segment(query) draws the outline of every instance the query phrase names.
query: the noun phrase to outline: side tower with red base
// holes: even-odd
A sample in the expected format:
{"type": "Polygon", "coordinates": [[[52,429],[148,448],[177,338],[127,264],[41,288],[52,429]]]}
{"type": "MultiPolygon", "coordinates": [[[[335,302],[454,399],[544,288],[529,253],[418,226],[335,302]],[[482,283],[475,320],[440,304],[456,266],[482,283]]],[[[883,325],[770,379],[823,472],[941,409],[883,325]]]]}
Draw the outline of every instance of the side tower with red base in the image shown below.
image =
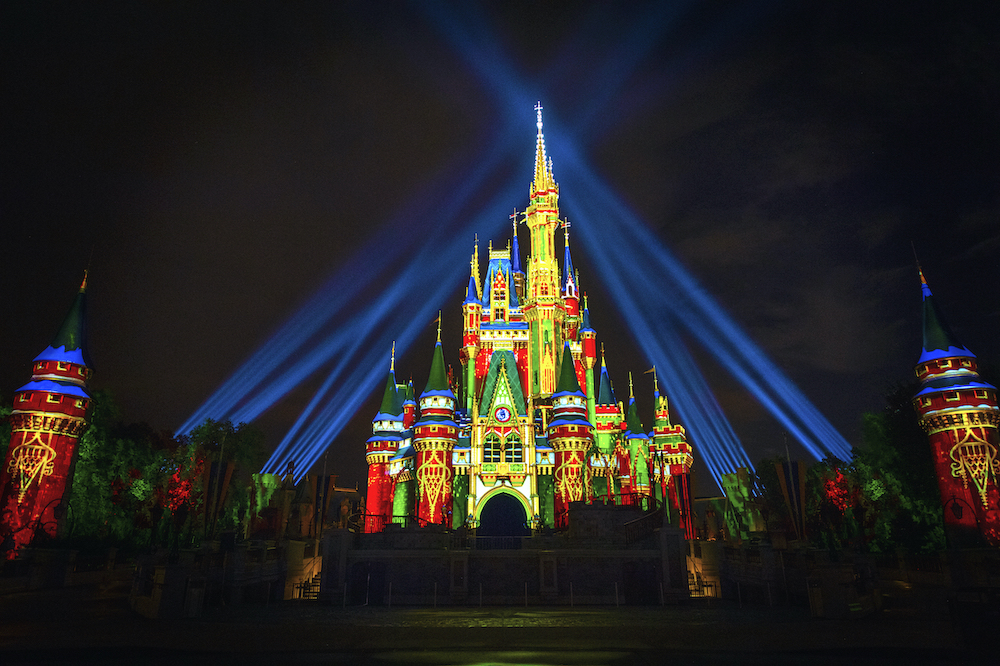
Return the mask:
{"type": "Polygon", "coordinates": [[[555,495],[554,501],[556,529],[566,528],[568,521],[568,508],[570,503],[590,499],[591,482],[587,463],[589,451],[593,444],[593,427],[587,417],[586,397],[580,389],[571,350],[568,341],[565,345],[560,370],[560,379],[555,391],[552,395],[553,417],[548,427],[548,442],[554,451],[555,495]]]}
{"type": "Polygon", "coordinates": [[[34,359],[32,380],[15,392],[11,417],[12,431],[10,443],[0,476],[0,534],[8,557],[13,557],[18,549],[38,537],[56,537],[65,514],[65,505],[78,440],[87,426],[86,413],[91,401],[85,387],[91,374],[86,347],[86,275],[73,305],[51,345],[34,359]]]}
{"type": "Polygon", "coordinates": [[[393,513],[392,492],[392,480],[389,474],[389,462],[399,449],[406,417],[404,405],[395,381],[393,353],[382,402],[379,411],[373,420],[373,435],[366,441],[366,459],[368,470],[364,531],[369,533],[381,531],[386,523],[390,521],[393,513]]]}
{"type": "Polygon", "coordinates": [[[428,382],[419,402],[420,419],[413,425],[414,435],[413,446],[416,452],[416,475],[418,488],[417,515],[422,523],[442,524],[450,529],[452,522],[452,482],[454,475],[452,453],[458,438],[458,425],[455,421],[456,398],[449,385],[440,338],[435,347],[428,382]]]}
{"type": "Polygon", "coordinates": [[[952,547],[988,545],[1000,546],[1000,489],[997,484],[1000,471],[998,425],[1000,417],[995,387],[983,381],[978,373],[975,354],[959,343],[943,319],[921,270],[920,274],[923,296],[923,351],[914,370],[922,386],[914,398],[914,405],[920,416],[920,425],[928,433],[943,505],[946,535],[952,547]]]}

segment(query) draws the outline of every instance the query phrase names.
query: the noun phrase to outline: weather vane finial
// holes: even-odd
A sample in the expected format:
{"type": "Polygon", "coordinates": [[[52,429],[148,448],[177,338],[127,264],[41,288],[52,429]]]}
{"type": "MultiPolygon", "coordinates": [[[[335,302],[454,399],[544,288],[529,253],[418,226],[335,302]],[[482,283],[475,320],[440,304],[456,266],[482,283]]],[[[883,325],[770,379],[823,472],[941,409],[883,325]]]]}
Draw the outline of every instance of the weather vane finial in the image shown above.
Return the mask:
{"type": "Polygon", "coordinates": [[[439,309],[439,314],[437,320],[437,343],[441,343],[441,312],[439,309]]]}
{"type": "Polygon", "coordinates": [[[395,341],[392,342],[391,354],[390,371],[394,373],[394,357],[395,345],[395,341]]]}

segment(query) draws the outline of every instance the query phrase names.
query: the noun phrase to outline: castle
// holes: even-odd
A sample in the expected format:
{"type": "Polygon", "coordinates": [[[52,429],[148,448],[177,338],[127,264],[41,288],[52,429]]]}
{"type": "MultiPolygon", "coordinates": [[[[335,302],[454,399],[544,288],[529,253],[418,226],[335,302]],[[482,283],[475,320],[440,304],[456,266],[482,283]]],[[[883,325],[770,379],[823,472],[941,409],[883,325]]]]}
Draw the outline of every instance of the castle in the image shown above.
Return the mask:
{"type": "Polygon", "coordinates": [[[381,531],[387,522],[477,527],[483,532],[567,527],[569,505],[576,501],[664,507],[673,522],[694,538],[689,475],[693,457],[683,426],[671,424],[666,395],[654,392],[654,430],[645,432],[639,419],[631,383],[628,406],[617,402],[602,354],[598,380],[597,338],[571,257],[568,224],[559,220],[558,189],[546,152],[539,104],[533,178],[526,211],[513,215],[513,237],[502,250],[489,246],[485,279],[480,281],[478,241],[471,259],[471,273],[462,309],[463,340],[460,352],[461,377],[448,376],[438,331],[428,382],[417,403],[412,384],[397,384],[392,358],[380,409],[373,420],[373,435],[365,443],[368,468],[365,532],[381,531]],[[530,241],[525,273],[521,263],[517,224],[526,224],[530,241]],[[561,267],[557,257],[556,232],[561,225],[564,232],[561,267]]]}

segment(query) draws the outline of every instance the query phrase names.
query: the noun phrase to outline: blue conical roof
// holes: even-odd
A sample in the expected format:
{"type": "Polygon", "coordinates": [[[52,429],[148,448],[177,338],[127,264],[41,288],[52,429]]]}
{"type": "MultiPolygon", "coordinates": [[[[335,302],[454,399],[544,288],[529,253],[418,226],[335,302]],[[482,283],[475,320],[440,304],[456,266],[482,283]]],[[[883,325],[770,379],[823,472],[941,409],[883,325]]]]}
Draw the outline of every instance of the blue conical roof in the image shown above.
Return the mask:
{"type": "Polygon", "coordinates": [[[575,287],[576,285],[576,276],[573,267],[569,243],[568,242],[568,234],[564,251],[563,274],[563,291],[567,290],[571,284],[575,287]]]}
{"type": "Polygon", "coordinates": [[[589,307],[585,306],[583,310],[581,322],[581,332],[586,331],[592,331],[595,330],[591,327],[589,311],[589,307]]]}
{"type": "Polygon", "coordinates": [[[475,276],[470,275],[466,298],[463,304],[482,304],[478,296],[478,290],[475,276]]]}
{"type": "Polygon", "coordinates": [[[513,273],[523,274],[520,262],[518,237],[516,231],[516,226],[515,224],[512,242],[511,259],[511,264],[513,273]]]}

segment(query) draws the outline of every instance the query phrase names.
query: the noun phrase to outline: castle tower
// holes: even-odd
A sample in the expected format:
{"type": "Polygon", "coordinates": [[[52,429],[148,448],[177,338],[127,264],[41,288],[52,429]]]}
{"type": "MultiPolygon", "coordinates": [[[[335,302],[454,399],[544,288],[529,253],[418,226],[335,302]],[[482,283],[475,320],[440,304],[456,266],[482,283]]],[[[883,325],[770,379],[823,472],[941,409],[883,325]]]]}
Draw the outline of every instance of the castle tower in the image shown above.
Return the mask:
{"type": "Polygon", "coordinates": [[[628,466],[619,470],[625,502],[638,501],[650,495],[649,472],[649,437],[644,431],[639,418],[630,375],[630,394],[629,403],[626,415],[626,429],[624,434],[625,448],[627,454],[628,466]]]}
{"type": "Polygon", "coordinates": [[[660,394],[654,367],[654,420],[653,437],[650,447],[650,454],[653,462],[654,474],[653,484],[655,489],[659,491],[658,497],[671,514],[677,516],[677,523],[684,532],[687,539],[695,539],[690,480],[690,470],[693,460],[690,444],[686,441],[686,432],[682,425],[671,425],[667,396],[660,394]]]}
{"type": "Polygon", "coordinates": [[[595,471],[598,476],[604,476],[603,480],[594,478],[594,493],[609,498],[614,498],[620,491],[620,481],[618,477],[618,467],[617,450],[620,446],[621,438],[624,422],[621,407],[616,401],[602,349],[600,384],[595,406],[594,434],[598,457],[595,471]]]}
{"type": "Polygon", "coordinates": [[[555,528],[567,527],[569,503],[590,499],[590,485],[588,461],[588,453],[593,442],[592,426],[587,417],[586,398],[580,388],[570,347],[566,342],[560,369],[560,380],[553,396],[553,416],[548,428],[548,443],[555,452],[554,480],[555,484],[555,528]]]}
{"type": "Polygon", "coordinates": [[[596,423],[596,395],[593,370],[596,365],[596,331],[591,327],[586,295],[584,295],[584,306],[579,333],[581,348],[581,356],[580,360],[585,373],[585,389],[587,400],[588,419],[592,424],[596,423]]]}
{"type": "Polygon", "coordinates": [[[402,404],[403,408],[403,426],[405,431],[411,429],[416,419],[416,414],[417,404],[414,398],[414,390],[412,380],[406,383],[402,404]]]}
{"type": "Polygon", "coordinates": [[[479,293],[478,272],[478,242],[471,261],[471,272],[466,297],[462,305],[463,331],[463,345],[459,355],[463,368],[463,382],[464,406],[466,414],[473,414],[477,390],[477,357],[480,346],[479,331],[482,313],[482,301],[479,293]]]}
{"type": "Polygon", "coordinates": [[[398,451],[402,438],[401,434],[404,429],[404,410],[395,379],[393,350],[381,406],[372,423],[373,436],[366,441],[366,459],[368,466],[366,512],[364,531],[368,533],[381,531],[393,514],[392,499],[392,479],[389,474],[390,460],[398,451]]]}
{"type": "Polygon", "coordinates": [[[915,369],[921,387],[913,399],[921,427],[927,432],[930,441],[944,512],[946,534],[952,547],[980,545],[984,542],[994,546],[1000,545],[1000,491],[997,484],[1000,473],[998,425],[1000,420],[996,388],[980,379],[975,355],[958,342],[945,321],[920,270],[923,298],[923,350],[915,369]]]}
{"type": "Polygon", "coordinates": [[[530,342],[528,376],[530,384],[528,391],[532,398],[547,398],[555,391],[558,355],[562,347],[562,328],[564,309],[560,296],[559,272],[554,245],[555,230],[559,223],[558,188],[551,171],[551,163],[547,161],[542,127],[541,104],[536,106],[537,126],[535,169],[534,179],[529,190],[529,205],[525,213],[525,222],[531,234],[531,247],[528,261],[527,290],[523,311],[530,328],[530,342]]]}
{"type": "Polygon", "coordinates": [[[414,425],[414,448],[416,452],[416,476],[419,495],[417,499],[417,515],[422,523],[439,524],[451,527],[453,465],[452,452],[458,438],[458,425],[455,421],[456,398],[449,385],[440,338],[440,329],[435,347],[428,382],[419,402],[420,418],[414,425]]]}
{"type": "Polygon", "coordinates": [[[561,295],[564,303],[563,340],[576,341],[580,324],[579,307],[579,296],[578,277],[574,269],[570,251],[569,234],[569,221],[563,223],[564,235],[564,254],[561,295]]]}
{"type": "Polygon", "coordinates": [[[18,549],[37,537],[57,537],[64,516],[69,483],[71,479],[77,442],[87,426],[86,413],[91,401],[86,389],[91,373],[86,343],[86,273],[77,296],[67,316],[51,344],[34,359],[31,380],[15,392],[11,417],[12,433],[3,467],[0,471],[0,532],[11,559],[18,549]]]}
{"type": "Polygon", "coordinates": [[[526,277],[522,269],[520,259],[520,254],[517,231],[516,211],[511,217],[513,221],[512,248],[511,253],[511,262],[516,296],[519,302],[523,303],[525,298],[525,287],[526,277]]]}

